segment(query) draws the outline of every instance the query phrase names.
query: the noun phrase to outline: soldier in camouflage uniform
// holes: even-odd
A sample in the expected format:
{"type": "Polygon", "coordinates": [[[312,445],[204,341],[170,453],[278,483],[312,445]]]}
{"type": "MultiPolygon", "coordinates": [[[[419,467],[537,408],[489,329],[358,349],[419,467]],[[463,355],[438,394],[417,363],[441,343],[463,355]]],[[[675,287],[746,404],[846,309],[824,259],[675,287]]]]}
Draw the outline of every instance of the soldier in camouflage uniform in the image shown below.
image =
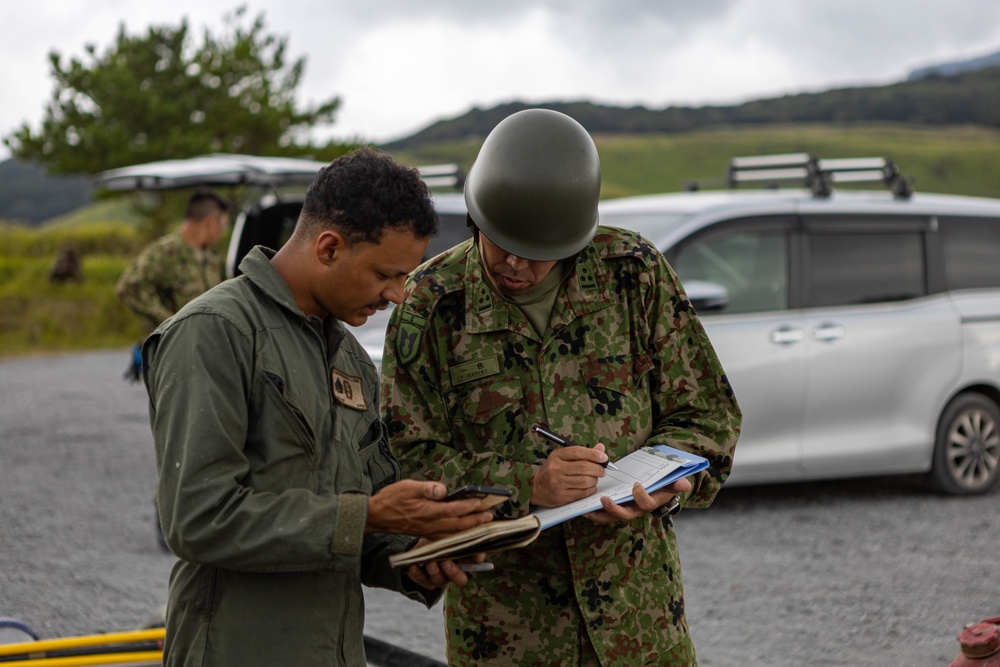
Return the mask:
{"type": "Polygon", "coordinates": [[[742,416],[717,356],[670,266],[654,247],[635,233],[598,226],[599,160],[591,138],[574,120],[556,112],[536,109],[519,112],[501,122],[488,137],[467,179],[466,196],[475,237],[422,266],[409,280],[404,303],[393,312],[383,363],[383,410],[395,455],[410,476],[440,480],[451,488],[470,483],[513,488],[513,499],[499,508],[497,519],[521,517],[533,506],[556,506],[593,493],[607,458],[617,459],[644,445],[662,442],[708,458],[709,469],[651,494],[635,487],[635,501],[618,507],[606,499],[603,510],[547,529],[529,547],[493,554],[494,572],[478,574],[464,589],[445,591],[445,621],[449,663],[456,665],[696,665],[687,627],[677,546],[667,510],[678,493],[684,507],[708,507],[729,473],[742,416]],[[529,430],[537,422],[585,446],[557,448],[529,430]]]}
{"type": "Polygon", "coordinates": [[[191,197],[187,205],[184,220],[178,231],[162,237],[146,247],[120,278],[116,286],[117,295],[126,306],[145,320],[151,331],[191,300],[221,282],[225,278],[222,257],[213,249],[223,235],[228,217],[228,204],[214,193],[198,192],[191,197]]]}

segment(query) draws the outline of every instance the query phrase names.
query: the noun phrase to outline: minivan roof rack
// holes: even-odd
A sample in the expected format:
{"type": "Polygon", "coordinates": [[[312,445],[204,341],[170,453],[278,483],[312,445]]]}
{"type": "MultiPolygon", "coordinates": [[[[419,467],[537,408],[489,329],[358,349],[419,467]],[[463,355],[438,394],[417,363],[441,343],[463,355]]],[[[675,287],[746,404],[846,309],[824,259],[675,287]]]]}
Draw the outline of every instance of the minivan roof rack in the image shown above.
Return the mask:
{"type": "Polygon", "coordinates": [[[857,158],[819,159],[809,153],[793,153],[789,154],[737,157],[732,158],[726,177],[727,184],[733,188],[745,183],[756,183],[776,187],[781,183],[796,183],[809,188],[817,198],[829,196],[835,184],[869,182],[880,182],[890,189],[897,198],[905,199],[911,197],[913,190],[910,181],[902,177],[897,166],[887,158],[857,158]]]}
{"type": "Polygon", "coordinates": [[[463,189],[465,176],[460,166],[456,164],[438,164],[434,165],[418,166],[417,168],[422,179],[429,188],[452,188],[458,190],[463,189]]]}

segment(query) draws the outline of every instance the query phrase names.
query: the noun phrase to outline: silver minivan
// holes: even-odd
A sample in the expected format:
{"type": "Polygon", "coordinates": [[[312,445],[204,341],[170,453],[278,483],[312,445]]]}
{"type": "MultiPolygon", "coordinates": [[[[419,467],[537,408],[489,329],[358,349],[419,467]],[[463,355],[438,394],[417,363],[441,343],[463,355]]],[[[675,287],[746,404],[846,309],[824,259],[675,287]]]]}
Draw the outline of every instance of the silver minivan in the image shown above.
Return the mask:
{"type": "Polygon", "coordinates": [[[817,161],[808,155],[736,160],[729,174],[732,185],[800,178],[811,188],[696,192],[625,198],[601,203],[601,223],[639,231],[665,253],[693,300],[744,410],[744,424],[729,484],[739,484],[926,472],[933,487],[951,494],[977,494],[997,488],[1000,475],[1000,200],[912,193],[889,160],[817,161]],[[832,187],[840,180],[861,180],[865,165],[895,192],[845,191],[832,187]],[[778,173],[797,164],[798,176],[778,173]]]}
{"type": "MultiPolygon", "coordinates": [[[[680,277],[722,361],[744,411],[744,424],[729,485],[899,474],[925,474],[934,488],[955,495],[986,493],[1000,483],[1000,200],[914,193],[893,163],[885,159],[819,160],[808,154],[733,159],[727,177],[729,189],[622,198],[601,202],[601,223],[636,230],[661,249],[680,277]],[[868,179],[888,186],[885,191],[846,191],[840,185],[868,179]],[[749,182],[768,187],[745,190],[749,182]],[[799,187],[776,189],[791,182],[799,187]]],[[[301,193],[277,195],[272,186],[303,183],[303,174],[322,165],[265,160],[236,172],[226,163],[223,177],[273,188],[238,216],[227,261],[232,276],[241,258],[256,243],[277,247],[289,236],[301,205],[301,193]]],[[[431,256],[468,236],[461,193],[434,193],[443,228],[429,250],[431,256]]],[[[121,187],[181,187],[167,180],[179,166],[156,163],[118,171],[121,187]]],[[[376,363],[380,361],[389,311],[382,311],[355,332],[376,363]]],[[[193,179],[205,164],[176,160],[193,179]]],[[[201,173],[202,182],[221,186],[228,182],[201,173]]],[[[449,173],[447,183],[461,184],[449,173]]]]}

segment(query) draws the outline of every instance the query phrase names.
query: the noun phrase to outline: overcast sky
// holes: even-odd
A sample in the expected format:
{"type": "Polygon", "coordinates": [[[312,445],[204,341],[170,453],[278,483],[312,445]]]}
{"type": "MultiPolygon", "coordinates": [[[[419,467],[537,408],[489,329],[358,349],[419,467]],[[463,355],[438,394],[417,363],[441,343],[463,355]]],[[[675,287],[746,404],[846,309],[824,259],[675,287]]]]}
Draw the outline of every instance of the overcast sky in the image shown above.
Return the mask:
{"type": "MultiPolygon", "coordinates": [[[[1000,52],[1000,3],[996,0],[552,0],[418,0],[244,0],[252,17],[263,12],[269,32],[287,37],[290,57],[306,57],[306,72],[299,92],[302,103],[319,102],[337,94],[343,101],[336,122],[323,136],[385,141],[406,136],[440,119],[460,115],[470,108],[517,100],[529,102],[584,100],[620,105],[663,106],[724,103],[850,85],[882,84],[900,79],[915,67],[1000,52]]],[[[205,28],[220,35],[223,18],[241,3],[237,0],[32,0],[4,3],[0,27],[0,136],[6,136],[25,122],[37,130],[53,87],[47,56],[53,49],[65,57],[83,55],[85,44],[96,44],[99,53],[111,45],[121,23],[134,36],[152,25],[177,26],[185,16],[198,39],[205,28]]],[[[10,156],[6,147],[0,145],[0,160],[10,156]]]]}

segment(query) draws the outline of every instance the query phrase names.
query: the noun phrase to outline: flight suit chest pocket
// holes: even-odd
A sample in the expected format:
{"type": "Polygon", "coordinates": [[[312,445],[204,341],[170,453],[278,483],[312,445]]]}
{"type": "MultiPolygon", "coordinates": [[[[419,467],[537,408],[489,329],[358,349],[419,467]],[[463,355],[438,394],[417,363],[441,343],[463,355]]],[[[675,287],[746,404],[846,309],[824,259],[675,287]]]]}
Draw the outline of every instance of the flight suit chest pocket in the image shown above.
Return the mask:
{"type": "Polygon", "coordinates": [[[308,419],[305,412],[297,403],[280,375],[264,371],[258,384],[259,392],[250,412],[251,426],[248,430],[248,441],[244,452],[250,464],[250,477],[255,489],[277,491],[291,487],[314,488],[316,481],[315,475],[319,462],[315,427],[308,419]]]}
{"type": "Polygon", "coordinates": [[[494,379],[490,381],[465,383],[454,388],[446,397],[450,417],[459,431],[465,435],[464,440],[470,451],[480,449],[485,442],[495,446],[520,442],[524,429],[523,406],[523,389],[517,380],[506,381],[494,379]]]}

